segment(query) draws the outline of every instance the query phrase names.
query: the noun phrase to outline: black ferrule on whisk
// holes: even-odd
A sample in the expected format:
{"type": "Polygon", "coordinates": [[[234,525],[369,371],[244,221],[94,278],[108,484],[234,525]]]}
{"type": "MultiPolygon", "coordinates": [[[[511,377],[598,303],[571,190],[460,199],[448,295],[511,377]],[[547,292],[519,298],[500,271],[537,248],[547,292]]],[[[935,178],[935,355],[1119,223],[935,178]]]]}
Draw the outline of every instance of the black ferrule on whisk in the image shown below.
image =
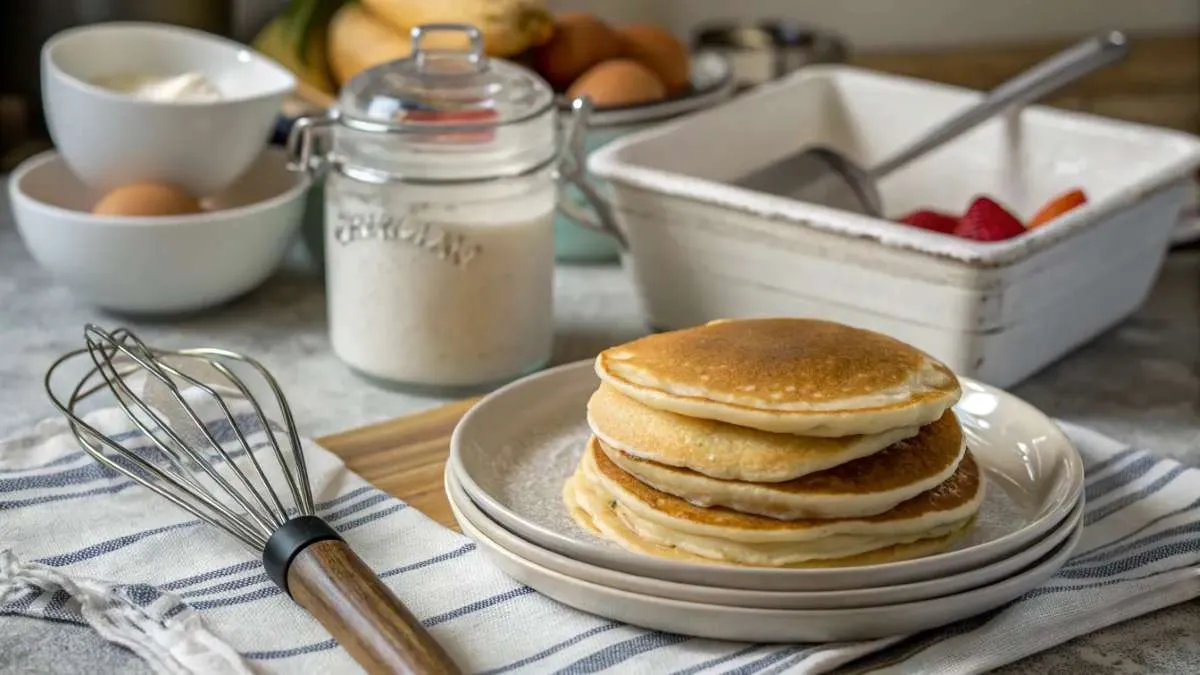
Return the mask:
{"type": "Polygon", "coordinates": [[[268,540],[263,552],[263,562],[266,573],[276,585],[290,595],[287,582],[287,575],[291,562],[299,553],[312,544],[327,540],[342,540],[341,536],[321,518],[314,516],[301,516],[287,522],[274,532],[268,540]]]}

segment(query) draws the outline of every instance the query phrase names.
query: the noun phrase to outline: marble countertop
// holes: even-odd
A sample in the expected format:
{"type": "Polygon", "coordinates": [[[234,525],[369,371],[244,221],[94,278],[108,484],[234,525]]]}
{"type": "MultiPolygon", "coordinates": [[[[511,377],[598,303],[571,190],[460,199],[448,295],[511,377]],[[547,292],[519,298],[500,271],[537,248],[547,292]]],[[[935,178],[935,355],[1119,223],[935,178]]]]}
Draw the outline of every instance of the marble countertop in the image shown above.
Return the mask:
{"type": "MultiPolygon", "coordinates": [[[[324,295],[320,278],[299,249],[266,285],[230,305],[205,313],[163,322],[133,322],[101,313],[75,298],[40,269],[27,254],[12,223],[5,190],[0,191],[0,330],[4,348],[0,355],[0,438],[18,434],[53,412],[40,384],[45,367],[57,356],[80,345],[82,324],[129,325],[152,344],[176,346],[220,346],[253,354],[271,369],[288,395],[303,434],[316,437],[438,405],[442,400],[381,390],[353,376],[331,353],[326,333],[324,295]]],[[[1200,467],[1200,251],[1182,251],[1170,256],[1151,298],[1134,317],[1014,389],[1015,393],[1054,416],[1094,428],[1121,440],[1200,467]]],[[[1004,673],[1200,673],[1200,603],[1194,602],[1158,612],[1156,622],[1137,618],[1003,668],[1004,673]]],[[[588,358],[604,347],[645,333],[632,285],[618,267],[560,267],[556,285],[557,341],[555,362],[588,358]]]]}

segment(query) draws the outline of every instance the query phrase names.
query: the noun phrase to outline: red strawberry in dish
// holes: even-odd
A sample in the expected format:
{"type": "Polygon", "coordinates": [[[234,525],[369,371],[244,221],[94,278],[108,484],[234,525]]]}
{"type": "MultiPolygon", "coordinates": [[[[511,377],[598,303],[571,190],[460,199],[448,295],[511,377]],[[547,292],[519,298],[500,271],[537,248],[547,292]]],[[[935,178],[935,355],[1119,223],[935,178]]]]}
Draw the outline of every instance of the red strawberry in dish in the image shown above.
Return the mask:
{"type": "Polygon", "coordinates": [[[1026,232],[1023,224],[1007,210],[989,198],[979,197],[974,200],[953,231],[953,235],[978,241],[990,242],[1006,240],[1026,232]]]}
{"type": "Polygon", "coordinates": [[[919,210],[908,214],[899,219],[899,222],[922,229],[948,234],[952,233],[958,225],[959,219],[955,216],[932,210],[919,210]]]}

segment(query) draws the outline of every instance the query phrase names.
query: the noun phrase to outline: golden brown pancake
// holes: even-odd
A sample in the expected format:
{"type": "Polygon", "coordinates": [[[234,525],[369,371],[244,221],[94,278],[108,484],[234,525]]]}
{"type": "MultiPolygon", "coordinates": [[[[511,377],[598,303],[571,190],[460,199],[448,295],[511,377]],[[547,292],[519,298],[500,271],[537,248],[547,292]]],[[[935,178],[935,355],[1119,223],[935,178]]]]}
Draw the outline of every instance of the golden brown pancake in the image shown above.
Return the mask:
{"type": "Polygon", "coordinates": [[[603,382],[590,399],[587,408],[588,423],[595,435],[607,445],[633,456],[672,466],[687,468],[711,477],[754,482],[786,481],[824,470],[876,453],[899,441],[916,435],[921,427],[904,427],[877,434],[828,438],[766,432],[714,420],[690,417],[647,407],[603,382]]]}
{"type": "Polygon", "coordinates": [[[921,351],[885,335],[827,321],[785,318],[720,321],[697,327],[653,335],[602,352],[596,359],[595,370],[604,383],[651,408],[773,432],[831,437],[879,433],[900,427],[920,426],[936,420],[962,395],[958,380],[947,367],[921,351]]]}
{"type": "Polygon", "coordinates": [[[912,550],[910,543],[921,551],[942,546],[926,539],[950,543],[975,515],[982,497],[981,478],[977,467],[968,453],[953,477],[941,485],[882,514],[860,518],[786,521],[740,513],[722,507],[702,508],[643,484],[610,461],[592,438],[574,476],[564,489],[564,497],[577,521],[584,522],[579,512],[587,513],[590,526],[633,549],[610,519],[618,518],[623,529],[635,533],[638,540],[702,558],[747,565],[789,566],[850,557],[895,546],[894,554],[912,550]]]}
{"type": "Polygon", "coordinates": [[[593,469],[620,501],[627,502],[645,515],[658,514],[663,521],[702,534],[715,533],[735,536],[746,541],[764,541],[818,538],[824,534],[840,532],[872,532],[886,530],[911,529],[913,524],[921,520],[932,522],[957,520],[961,510],[974,511],[976,499],[980,496],[982,480],[978,467],[970,453],[965,454],[953,476],[942,484],[913,498],[882,514],[858,518],[782,520],[738,512],[722,507],[703,508],[644,484],[612,462],[599,447],[596,438],[591,438],[582,465],[593,469]]]}
{"type": "Polygon", "coordinates": [[[713,555],[708,550],[704,556],[691,551],[689,547],[641,536],[628,522],[628,514],[615,499],[601,495],[588,484],[579,470],[564,486],[563,499],[572,517],[582,528],[598,537],[609,540],[632,552],[680,561],[755,567],[800,568],[827,568],[883,564],[921,557],[945,551],[970,533],[975,521],[973,517],[944,529],[943,533],[915,536],[858,553],[839,557],[813,557],[806,552],[790,556],[780,553],[778,545],[766,559],[750,545],[732,545],[752,549],[747,557],[739,558],[735,549],[732,556],[713,555]]]}
{"type": "Polygon", "coordinates": [[[916,436],[898,442],[875,454],[785,482],[762,483],[713,478],[689,469],[671,466],[633,456],[599,441],[599,445],[608,459],[640,481],[658,490],[684,499],[698,506],[724,506],[739,512],[782,519],[859,517],[880,514],[943,483],[953,475],[966,452],[962,432],[953,411],[947,411],[939,420],[922,428],[916,436]]]}

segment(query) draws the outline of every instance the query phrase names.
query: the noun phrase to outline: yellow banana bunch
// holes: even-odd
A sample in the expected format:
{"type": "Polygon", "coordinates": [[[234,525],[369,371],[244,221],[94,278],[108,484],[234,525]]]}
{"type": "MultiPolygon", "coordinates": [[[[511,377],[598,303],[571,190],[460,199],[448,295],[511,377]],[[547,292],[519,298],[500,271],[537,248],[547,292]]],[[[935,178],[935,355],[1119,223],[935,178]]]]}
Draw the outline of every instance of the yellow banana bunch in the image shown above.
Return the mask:
{"type": "MultiPolygon", "coordinates": [[[[322,92],[330,94],[363,69],[408,56],[411,50],[410,30],[415,26],[432,23],[462,23],[474,25],[481,31],[488,55],[499,57],[511,57],[546,42],[553,32],[554,18],[543,0],[292,0],[286,9],[263,29],[253,42],[254,46],[294,72],[301,81],[322,92]]],[[[427,44],[432,48],[457,47],[462,43],[454,35],[432,36],[427,44]]]]}
{"type": "Polygon", "coordinates": [[[483,35],[487,54],[498,57],[510,57],[547,42],[553,32],[554,18],[543,0],[361,0],[371,13],[401,35],[407,36],[412,27],[432,23],[465,23],[474,25],[483,35]]]}
{"type": "Polygon", "coordinates": [[[330,22],[328,35],[329,65],[338,83],[343,84],[364,69],[386,62],[406,57],[411,53],[411,39],[407,32],[399,32],[374,17],[359,2],[351,2],[342,6],[335,14],[330,22]]]}
{"type": "Polygon", "coordinates": [[[329,18],[331,7],[327,0],[294,0],[285,10],[269,22],[252,41],[252,46],[290,70],[300,81],[325,94],[333,94],[336,90],[327,62],[325,25],[329,18]]]}

